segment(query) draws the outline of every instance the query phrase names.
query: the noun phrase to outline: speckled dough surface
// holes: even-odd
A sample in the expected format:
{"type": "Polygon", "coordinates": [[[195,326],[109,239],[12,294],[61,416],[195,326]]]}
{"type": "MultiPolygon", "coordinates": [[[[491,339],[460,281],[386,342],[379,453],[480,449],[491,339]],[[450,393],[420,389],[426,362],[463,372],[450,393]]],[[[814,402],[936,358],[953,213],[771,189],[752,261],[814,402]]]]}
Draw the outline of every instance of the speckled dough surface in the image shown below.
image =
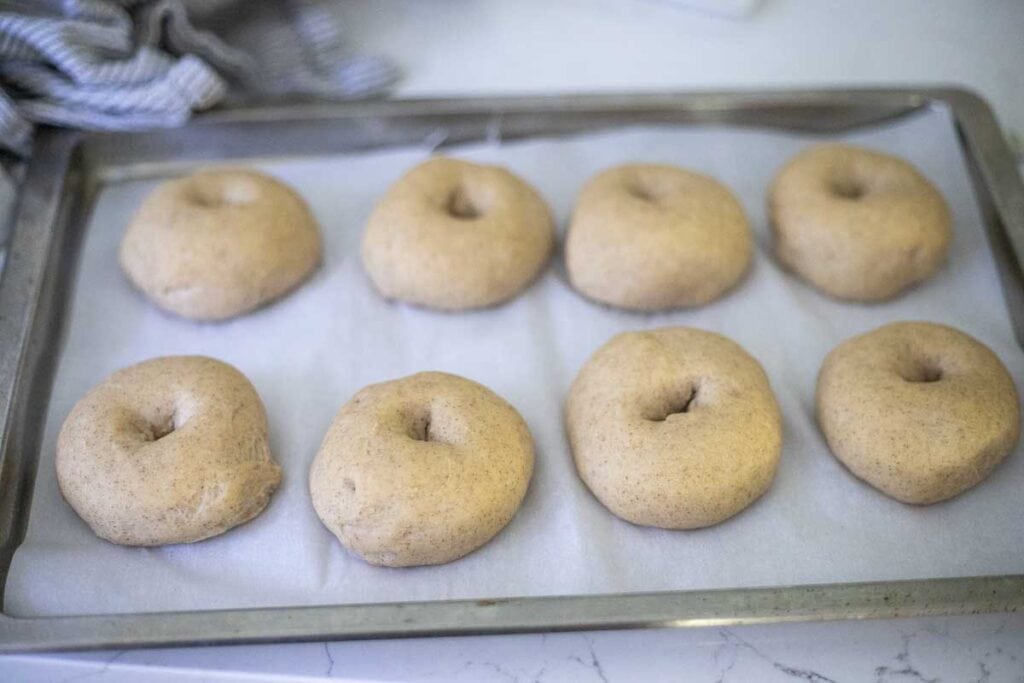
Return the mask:
{"type": "Polygon", "coordinates": [[[365,269],[378,291],[386,297],[437,309],[454,310],[487,307],[513,298],[536,278],[549,257],[554,241],[552,214],[542,198],[529,184],[503,168],[444,158],[434,158],[415,167],[394,184],[376,205],[367,225],[362,246],[362,258],[365,269]]]}
{"type": "Polygon", "coordinates": [[[980,483],[1012,451],[1019,438],[1020,422],[1018,396],[1014,383],[998,357],[980,341],[952,327],[926,322],[903,322],[890,324],[847,340],[829,353],[818,376],[816,404],[819,424],[834,455],[857,476],[893,498],[907,503],[930,504],[952,497],[980,483]]]}
{"type": "Polygon", "coordinates": [[[198,541],[224,532],[260,514],[281,480],[281,471],[270,455],[266,417],[262,403],[251,383],[234,367],[206,356],[174,356],[152,359],[115,372],[81,399],[67,416],[58,437],[56,467],[61,492],[70,505],[98,536],[115,543],[147,546],[198,541]]]}
{"type": "Polygon", "coordinates": [[[321,241],[316,222],[305,201],[287,185],[265,174],[241,168],[209,169],[160,184],[144,201],[126,231],[120,247],[120,262],[130,281],[160,307],[179,316],[200,320],[220,320],[246,313],[286,294],[313,273],[321,258],[321,241]]]}
{"type": "Polygon", "coordinates": [[[652,310],[701,305],[718,298],[738,282],[749,266],[753,249],[750,231],[742,206],[725,186],[708,177],[669,165],[629,164],[602,171],[588,182],[580,193],[566,238],[565,257],[571,284],[585,296],[600,302],[629,309],[652,310]]]}
{"type": "Polygon", "coordinates": [[[677,327],[617,334],[590,357],[572,385],[567,402],[566,421],[571,448],[579,475],[598,499],[617,516],[636,524],[674,529],[688,529],[716,524],[740,512],[764,493],[771,484],[780,457],[782,437],[780,411],[765,374],[758,362],[727,337],[694,328],[677,327]]]}
{"type": "Polygon", "coordinates": [[[373,565],[396,566],[441,564],[458,559],[485,544],[509,522],[522,502],[532,474],[534,455],[532,438],[525,422],[511,405],[482,385],[458,376],[437,372],[425,372],[363,388],[338,412],[311,467],[309,481],[313,505],[321,520],[343,545],[373,565]]]}
{"type": "Polygon", "coordinates": [[[938,190],[908,162],[887,154],[848,145],[828,144],[811,147],[789,161],[775,177],[769,192],[769,210],[774,236],[774,250],[779,262],[828,294],[837,298],[864,301],[886,300],[932,275],[944,262],[952,235],[950,214],[945,200],[938,190]]]}

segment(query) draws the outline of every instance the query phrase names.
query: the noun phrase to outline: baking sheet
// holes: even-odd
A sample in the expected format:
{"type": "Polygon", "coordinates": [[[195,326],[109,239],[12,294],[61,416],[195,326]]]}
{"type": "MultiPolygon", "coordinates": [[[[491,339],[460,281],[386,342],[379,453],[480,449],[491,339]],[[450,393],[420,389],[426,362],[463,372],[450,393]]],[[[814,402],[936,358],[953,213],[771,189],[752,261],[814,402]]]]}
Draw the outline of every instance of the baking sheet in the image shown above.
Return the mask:
{"type": "Polygon", "coordinates": [[[130,289],[116,265],[116,247],[127,220],[155,182],[137,180],[103,188],[84,241],[68,327],[48,413],[28,533],[11,566],[3,607],[12,617],[696,589],[1024,573],[1024,458],[1015,453],[984,484],[949,502],[925,508],[903,506],[854,479],[831,457],[813,422],[813,385],[822,357],[840,340],[890,321],[921,318],[956,325],[993,347],[1021,387],[1024,373],[950,117],[939,108],[902,121],[840,137],[907,157],[938,185],[952,205],[956,233],[949,264],[937,277],[891,303],[868,306],[833,302],[781,271],[768,256],[763,193],[774,171],[815,136],[721,128],[635,128],[568,138],[461,146],[446,153],[506,165],[535,184],[550,202],[563,230],[577,190],[592,173],[619,162],[644,161],[672,163],[709,173],[734,188],[748,212],[760,246],[751,274],[730,296],[701,309],[653,315],[616,311],[587,302],[568,289],[559,259],[522,297],[498,309],[451,315],[381,301],[360,269],[358,247],[363,224],[375,200],[389,183],[431,152],[426,148],[258,164],[301,190],[324,227],[325,265],[307,285],[275,306],[224,324],[195,324],[163,315],[130,289]],[[636,527],[615,518],[597,503],[575,476],[562,427],[561,403],[578,368],[599,345],[621,330],[686,324],[724,333],[740,343],[763,363],[784,411],[785,441],[781,465],[772,489],[748,510],[715,528],[680,533],[636,527]],[[314,516],[305,486],[308,466],[335,411],[361,386],[426,369],[454,372],[482,382],[515,404],[530,425],[538,450],[534,478],[520,513],[494,541],[462,560],[440,567],[393,569],[371,567],[345,552],[314,516]],[[53,466],[54,444],[61,422],[76,400],[115,369],[153,356],[197,352],[232,362],[252,379],[267,406],[275,455],[284,468],[284,482],[265,512],[251,523],[203,543],[152,549],[118,547],[97,539],[60,498],[53,466]]]}

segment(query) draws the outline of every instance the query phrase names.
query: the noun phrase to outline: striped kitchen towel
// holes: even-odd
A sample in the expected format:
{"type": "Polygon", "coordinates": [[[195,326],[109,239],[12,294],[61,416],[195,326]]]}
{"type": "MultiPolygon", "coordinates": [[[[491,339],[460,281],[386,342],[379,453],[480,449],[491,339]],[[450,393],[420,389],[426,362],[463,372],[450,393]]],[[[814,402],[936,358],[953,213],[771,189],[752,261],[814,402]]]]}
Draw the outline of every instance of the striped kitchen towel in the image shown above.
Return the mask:
{"type": "Polygon", "coordinates": [[[336,3],[321,0],[0,0],[0,147],[24,156],[30,149],[33,124],[44,123],[90,129],[127,130],[180,125],[195,112],[225,99],[294,94],[308,94],[339,99],[361,98],[385,93],[397,79],[397,69],[388,59],[350,52],[343,39],[336,3]]]}

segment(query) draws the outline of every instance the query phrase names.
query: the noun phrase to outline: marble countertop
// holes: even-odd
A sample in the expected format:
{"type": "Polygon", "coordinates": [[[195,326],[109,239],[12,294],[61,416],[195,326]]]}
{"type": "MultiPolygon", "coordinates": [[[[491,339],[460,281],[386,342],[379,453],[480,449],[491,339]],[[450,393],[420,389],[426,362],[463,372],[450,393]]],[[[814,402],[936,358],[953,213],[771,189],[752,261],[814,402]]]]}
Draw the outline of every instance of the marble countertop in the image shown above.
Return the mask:
{"type": "Polygon", "coordinates": [[[942,682],[955,681],[981,683],[1024,682],[1024,615],[985,615],[972,617],[791,624],[721,628],[671,629],[373,641],[81,653],[70,655],[22,655],[5,657],[0,664],[0,679],[12,681],[67,681],[87,679],[92,683],[179,680],[235,681],[240,680],[450,681],[509,683],[572,681],[600,683],[623,681],[793,682],[872,681],[879,683],[942,682]]]}
{"type": "MultiPolygon", "coordinates": [[[[678,8],[667,0],[461,0],[425,3],[414,0],[351,0],[337,6],[361,46],[394,56],[406,71],[398,96],[534,93],[593,91],[959,82],[985,94],[1011,134],[1024,129],[1024,3],[1008,0],[979,4],[970,0],[866,0],[855,3],[767,0],[748,19],[733,21],[678,8]]],[[[755,681],[1024,682],[1024,614],[666,630],[624,631],[100,652],[0,657],[0,681],[318,680],[381,681],[755,681]]]]}

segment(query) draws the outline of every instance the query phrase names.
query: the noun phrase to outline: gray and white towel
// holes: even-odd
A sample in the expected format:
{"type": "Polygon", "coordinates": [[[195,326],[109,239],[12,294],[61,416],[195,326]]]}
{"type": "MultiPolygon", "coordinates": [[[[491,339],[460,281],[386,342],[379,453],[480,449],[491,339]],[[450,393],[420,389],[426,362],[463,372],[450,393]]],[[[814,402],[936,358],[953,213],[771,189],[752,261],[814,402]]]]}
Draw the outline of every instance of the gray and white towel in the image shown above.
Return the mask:
{"type": "Polygon", "coordinates": [[[344,99],[368,97],[386,92],[397,79],[397,69],[388,59],[351,52],[343,39],[336,3],[321,0],[0,0],[0,148],[22,155],[30,150],[33,124],[44,123],[90,129],[127,130],[180,125],[196,112],[232,96],[237,99],[298,94],[344,99]]]}

